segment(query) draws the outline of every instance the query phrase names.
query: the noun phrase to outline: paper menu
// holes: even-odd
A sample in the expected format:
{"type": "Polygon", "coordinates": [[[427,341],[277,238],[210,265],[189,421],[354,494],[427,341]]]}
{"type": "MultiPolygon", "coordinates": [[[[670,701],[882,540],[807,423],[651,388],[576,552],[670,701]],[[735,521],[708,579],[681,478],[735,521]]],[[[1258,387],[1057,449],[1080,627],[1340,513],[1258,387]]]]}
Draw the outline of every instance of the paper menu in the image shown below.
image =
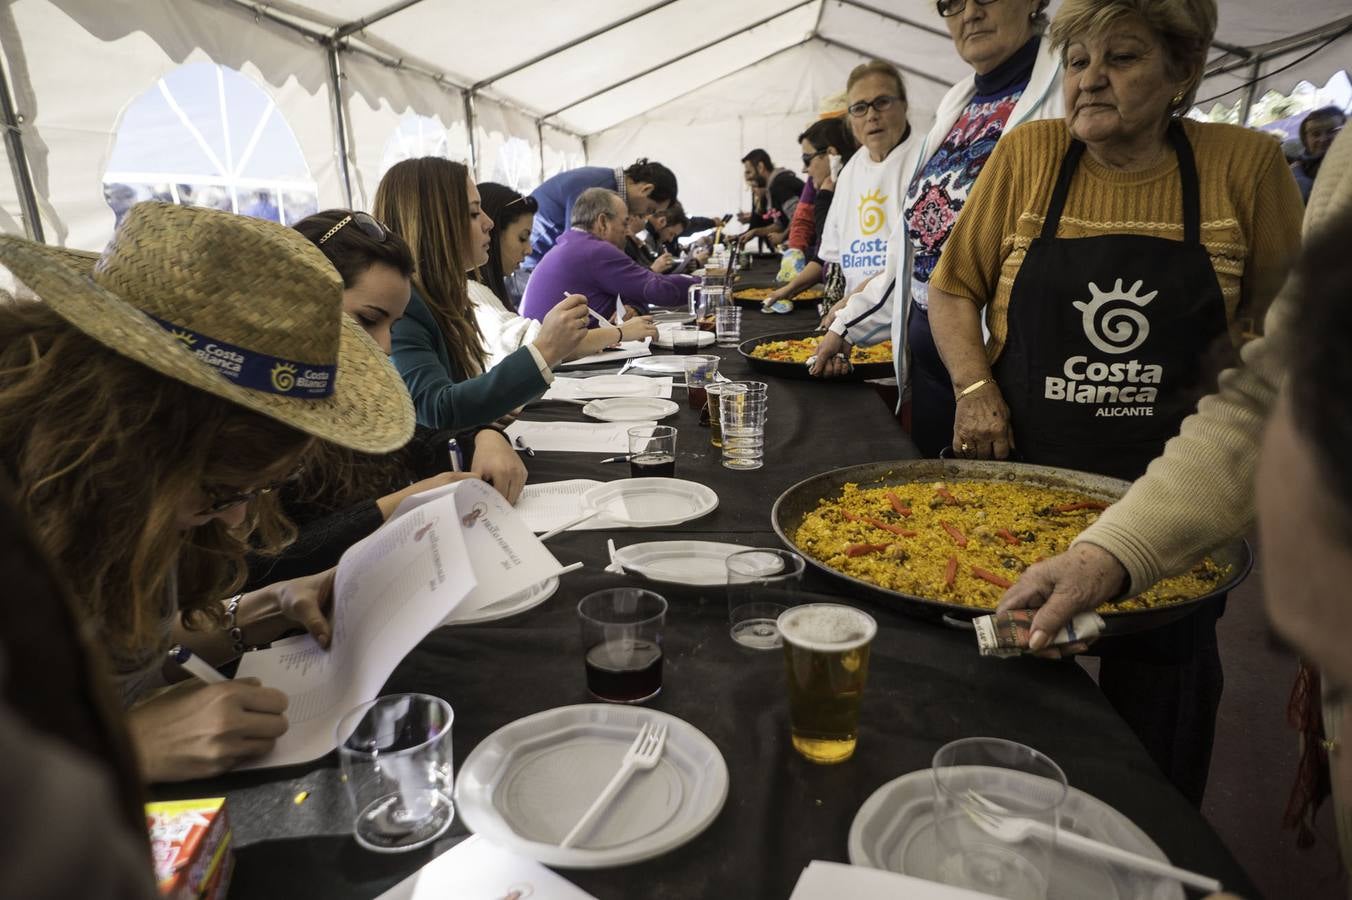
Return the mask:
{"type": "Polygon", "coordinates": [[[308,762],[330,752],[336,745],[335,729],[345,712],[374,698],[399,662],[468,595],[475,585],[459,523],[453,513],[453,500],[425,505],[391,522],[348,549],[339,562],[334,589],[331,645],[326,652],[308,635],[244,654],[235,677],[257,677],[263,685],[281,690],[290,700],[286,713],[290,725],[269,753],[244,763],[239,768],[263,768],[308,762]]]}
{"type": "Polygon", "coordinates": [[[349,549],[339,562],[334,591],[333,642],[326,652],[307,634],[243,656],[236,677],[252,677],[287,694],[289,728],[269,754],[246,763],[240,768],[262,768],[308,762],[335,748],[337,724],[349,710],[376,697],[394,669],[421,640],[463,604],[473,603],[477,609],[504,599],[558,573],[562,567],[494,488],[477,479],[468,479],[407,499],[384,526],[349,549]]]}
{"type": "Polygon", "coordinates": [[[518,437],[527,446],[537,451],[554,451],[625,454],[629,452],[628,429],[639,426],[655,427],[656,421],[640,421],[609,423],[550,422],[518,420],[507,427],[506,433],[515,442],[518,437]]]}
{"type": "MultiPolygon", "coordinates": [[[[526,526],[536,533],[546,532],[575,519],[586,510],[584,494],[603,482],[587,479],[570,479],[556,482],[526,485],[518,500],[516,511],[526,526]]],[[[573,530],[589,530],[613,528],[615,524],[602,517],[598,517],[574,526],[573,530]]]]}
{"type": "Polygon", "coordinates": [[[596,900],[542,864],[508,851],[474,834],[438,857],[416,873],[377,898],[383,900],[527,900],[596,900]]]}
{"type": "Polygon", "coordinates": [[[651,352],[649,344],[650,339],[646,338],[639,341],[625,341],[618,344],[616,349],[605,350],[583,357],[562,362],[555,368],[567,368],[604,363],[619,362],[628,359],[650,356],[651,352]]]}
{"type": "Polygon", "coordinates": [[[908,900],[989,900],[990,895],[961,888],[953,887],[893,872],[859,866],[814,860],[804,870],[788,900],[839,900],[842,896],[853,900],[893,900],[904,897],[908,900]]]}

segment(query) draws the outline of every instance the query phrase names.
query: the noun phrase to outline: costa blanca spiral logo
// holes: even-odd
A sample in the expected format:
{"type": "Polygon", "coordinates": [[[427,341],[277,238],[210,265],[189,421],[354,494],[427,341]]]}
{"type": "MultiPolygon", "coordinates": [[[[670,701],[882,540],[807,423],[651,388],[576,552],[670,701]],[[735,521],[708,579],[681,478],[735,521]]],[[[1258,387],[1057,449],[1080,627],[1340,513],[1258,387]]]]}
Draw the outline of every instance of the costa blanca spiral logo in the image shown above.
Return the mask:
{"type": "Polygon", "coordinates": [[[295,386],[295,379],[296,367],[286,363],[278,363],[271,371],[271,382],[278,391],[288,392],[295,386]]]}
{"type": "Polygon", "coordinates": [[[862,235],[867,236],[875,234],[883,230],[887,224],[887,217],[884,205],[888,197],[876,189],[861,197],[858,208],[860,229],[862,235]]]}
{"type": "Polygon", "coordinates": [[[1087,338],[1095,348],[1105,353],[1124,354],[1133,351],[1143,344],[1149,335],[1149,322],[1142,309],[1127,307],[1122,304],[1132,304],[1136,307],[1144,307],[1157,296],[1158,290],[1143,296],[1139,294],[1144,281],[1137,281],[1128,292],[1123,290],[1123,280],[1117,278],[1113,290],[1105,292],[1099,289],[1097,285],[1089,283],[1092,301],[1074,301],[1072,305],[1083,313],[1082,324],[1087,338]]]}

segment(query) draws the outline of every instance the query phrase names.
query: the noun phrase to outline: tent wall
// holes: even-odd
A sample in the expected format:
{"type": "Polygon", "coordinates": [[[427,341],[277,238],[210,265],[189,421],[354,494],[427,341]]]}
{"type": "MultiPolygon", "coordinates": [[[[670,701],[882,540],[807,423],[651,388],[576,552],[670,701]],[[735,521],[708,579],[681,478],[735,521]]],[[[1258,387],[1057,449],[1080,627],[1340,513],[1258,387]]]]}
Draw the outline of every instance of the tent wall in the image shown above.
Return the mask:
{"type": "Polygon", "coordinates": [[[479,181],[494,181],[507,184],[519,190],[533,190],[541,181],[541,169],[539,137],[535,121],[520,111],[485,98],[476,98],[474,104],[475,133],[477,160],[477,173],[479,181]]]}
{"type": "MultiPolygon", "coordinates": [[[[689,214],[713,216],[750,208],[750,194],[743,181],[740,159],[750,148],[765,148],[777,164],[797,171],[801,167],[798,135],[817,118],[820,101],[843,90],[849,72],[860,60],[854,54],[813,41],[787,51],[588,139],[588,161],[598,165],[625,165],[644,155],[670,166],[680,181],[682,202],[689,214]],[[740,115],[717,115],[717,111],[731,108],[749,111],[740,115]]],[[[912,126],[927,130],[933,118],[933,107],[912,109],[912,126]]]]}

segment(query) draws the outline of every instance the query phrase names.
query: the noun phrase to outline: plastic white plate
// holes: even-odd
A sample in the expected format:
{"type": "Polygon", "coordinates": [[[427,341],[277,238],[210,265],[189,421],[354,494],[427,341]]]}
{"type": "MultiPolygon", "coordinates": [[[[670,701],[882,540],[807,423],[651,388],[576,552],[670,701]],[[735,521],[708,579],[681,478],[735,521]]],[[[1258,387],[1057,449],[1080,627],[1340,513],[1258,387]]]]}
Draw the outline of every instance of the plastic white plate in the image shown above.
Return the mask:
{"type": "MultiPolygon", "coordinates": [[[[930,769],[913,772],[887,783],[874,792],[857,813],[849,833],[848,848],[850,863],[932,880],[938,859],[933,824],[933,783],[930,769]]],[[[1127,871],[1073,852],[1057,851],[1047,900],[1073,900],[1092,897],[1096,900],[1184,900],[1183,888],[1178,883],[1127,871]]],[[[1144,832],[1114,808],[1071,786],[1061,812],[1060,827],[1114,846],[1168,863],[1166,855],[1144,832]]],[[[1000,777],[1008,784],[1011,773],[1000,771],[1000,777]]],[[[1038,776],[1013,773],[1032,780],[1038,776]]]]}
{"type": "Polygon", "coordinates": [[[676,478],[651,477],[622,479],[600,485],[584,492],[583,504],[586,509],[601,509],[604,519],[623,527],[652,527],[676,525],[702,517],[718,507],[718,496],[713,490],[701,484],[676,478]]]}
{"type": "Polygon", "coordinates": [[[684,361],[689,356],[682,355],[680,356],[652,356],[636,359],[631,368],[657,374],[683,376],[685,375],[684,361]]]}
{"type": "MultiPolygon", "coordinates": [[[[672,336],[672,327],[659,328],[657,337],[652,340],[652,345],[666,349],[673,349],[672,336]]],[[[715,343],[716,337],[713,332],[701,331],[698,337],[696,347],[701,348],[710,346],[715,343]]]]}
{"type": "Polygon", "coordinates": [[[616,398],[592,400],[581,409],[584,414],[600,420],[612,422],[635,421],[658,421],[678,412],[679,406],[674,401],[658,398],[633,397],[635,398],[616,398]]]}
{"type": "Polygon", "coordinates": [[[599,375],[581,379],[573,393],[578,399],[597,398],[632,397],[650,392],[652,382],[644,376],[630,375],[599,375]]]}
{"type": "Polygon", "coordinates": [[[749,548],[734,544],[702,541],[660,541],[634,544],[618,549],[614,560],[628,572],[639,574],[651,580],[701,586],[723,585],[727,583],[726,557],[749,548]]]}
{"type": "Polygon", "coordinates": [[[596,868],[617,866],[657,857],[689,841],[705,829],[720,812],[728,791],[728,771],[721,753],[709,738],[691,724],[665,713],[641,707],[605,704],[584,704],[548,710],[508,724],[482,741],[462,764],[454,793],[457,808],[468,828],[502,846],[553,867],[596,868]],[[663,755],[655,769],[636,772],[585,837],[570,849],[557,846],[616,772],[628,748],[643,723],[666,724],[668,731],[663,755]]]}
{"type": "Polygon", "coordinates": [[[466,625],[494,621],[512,616],[536,607],[550,598],[558,590],[559,582],[558,577],[552,577],[519,593],[490,605],[471,611],[454,610],[442,625],[466,625]]]}
{"type": "Polygon", "coordinates": [[[677,325],[692,324],[695,320],[695,315],[687,312],[675,311],[663,311],[653,313],[651,316],[654,326],[659,327],[666,325],[669,326],[677,325]]]}

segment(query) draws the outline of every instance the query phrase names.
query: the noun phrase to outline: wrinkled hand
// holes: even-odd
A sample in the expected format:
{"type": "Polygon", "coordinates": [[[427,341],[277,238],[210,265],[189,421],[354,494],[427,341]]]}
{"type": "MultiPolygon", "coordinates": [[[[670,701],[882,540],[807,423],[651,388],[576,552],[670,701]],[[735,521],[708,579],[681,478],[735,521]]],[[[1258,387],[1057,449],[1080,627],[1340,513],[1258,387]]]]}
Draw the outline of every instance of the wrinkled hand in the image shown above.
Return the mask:
{"type": "Polygon", "coordinates": [[[1088,543],[1079,543],[1072,546],[1068,551],[1030,566],[1012,587],[1006,591],[998,607],[999,611],[1022,609],[1037,609],[1031,624],[1029,648],[1039,652],[1050,642],[1053,636],[1077,614],[1089,611],[1119,595],[1128,583],[1128,574],[1117,558],[1101,547],[1088,543]]]}
{"type": "Polygon", "coordinates": [[[669,252],[663,252],[650,266],[651,271],[658,274],[664,274],[670,270],[675,264],[675,260],[669,252]]]}
{"type": "Polygon", "coordinates": [[[261,687],[256,679],[249,678],[209,685],[195,679],[181,683],[130,709],[126,719],[143,775],[148,782],[168,782],[210,777],[226,772],[244,760],[268,752],[289,726],[284,713],[288,702],[286,695],[274,689],[261,687]]]}
{"type": "Polygon", "coordinates": [[[655,338],[659,335],[651,316],[638,316],[625,320],[620,326],[621,339],[625,341],[634,341],[646,338],[655,338]]]}
{"type": "Polygon", "coordinates": [[[816,352],[816,356],[809,371],[812,376],[826,378],[840,377],[849,373],[851,369],[849,358],[852,351],[852,345],[841,336],[828,330],[823,335],[816,352]]]}
{"type": "Polygon", "coordinates": [[[528,471],[521,457],[502,433],[492,429],[485,429],[475,436],[475,449],[471,473],[494,487],[512,504],[516,503],[527,480],[528,471]]]}
{"type": "Polygon", "coordinates": [[[553,307],[544,317],[540,331],[534,343],[544,357],[547,364],[552,368],[571,354],[586,335],[590,319],[586,297],[579,294],[571,294],[553,307]]]}
{"type": "Polygon", "coordinates": [[[1014,443],[1009,410],[996,384],[990,383],[957,401],[952,448],[959,457],[974,459],[1007,459],[1014,443]]]}
{"type": "Polygon", "coordinates": [[[417,482],[397,492],[381,497],[375,503],[387,521],[402,501],[414,495],[435,489],[439,487],[475,476],[469,473],[443,472],[417,482]]]}

